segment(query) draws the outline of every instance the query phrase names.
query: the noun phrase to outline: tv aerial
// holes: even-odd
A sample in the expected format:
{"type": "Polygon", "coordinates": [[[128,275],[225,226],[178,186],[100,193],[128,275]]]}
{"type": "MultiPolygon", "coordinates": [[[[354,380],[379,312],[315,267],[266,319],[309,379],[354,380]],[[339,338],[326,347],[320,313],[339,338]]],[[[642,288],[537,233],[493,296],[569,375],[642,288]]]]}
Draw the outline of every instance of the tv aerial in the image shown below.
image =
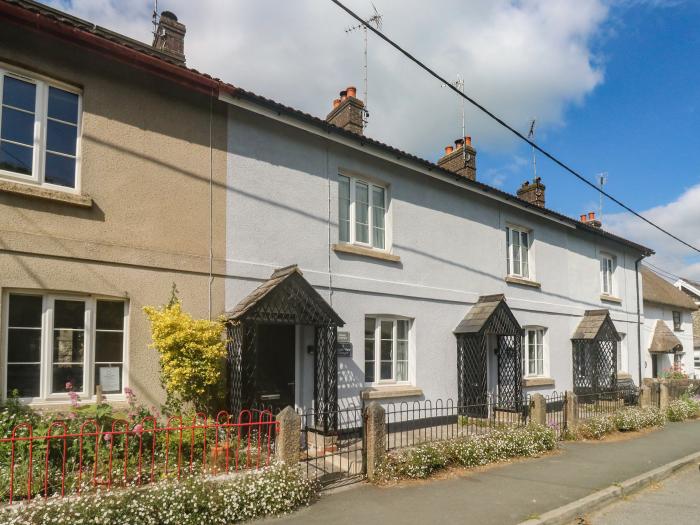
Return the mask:
{"type": "MultiPolygon", "coordinates": [[[[346,28],[345,32],[349,34],[360,30],[363,32],[364,48],[364,61],[363,65],[364,75],[364,90],[363,94],[364,110],[364,115],[365,125],[366,125],[369,117],[368,106],[368,26],[363,23],[346,28]]],[[[383,16],[378,11],[375,5],[372,2],[373,15],[366,19],[367,24],[373,25],[378,30],[382,29],[383,16]]]]}

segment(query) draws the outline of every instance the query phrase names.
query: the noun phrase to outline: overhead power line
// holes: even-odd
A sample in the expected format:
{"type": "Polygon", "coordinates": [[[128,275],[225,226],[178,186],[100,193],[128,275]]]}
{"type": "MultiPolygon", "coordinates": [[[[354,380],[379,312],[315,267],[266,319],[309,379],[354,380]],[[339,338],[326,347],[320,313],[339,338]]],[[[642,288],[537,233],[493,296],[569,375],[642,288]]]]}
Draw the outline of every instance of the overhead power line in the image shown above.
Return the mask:
{"type": "Polygon", "coordinates": [[[484,106],[468,95],[460,90],[420,60],[414,56],[379,30],[374,27],[338,0],[330,0],[361,24],[365,25],[368,29],[417,65],[422,69],[445,85],[500,125],[541,153],[543,155],[593,189],[609,199],[627,211],[661,232],[694,251],[700,254],[700,249],[655,223],[599,187],[578,172],[546,150],[535,143],[484,106]]]}

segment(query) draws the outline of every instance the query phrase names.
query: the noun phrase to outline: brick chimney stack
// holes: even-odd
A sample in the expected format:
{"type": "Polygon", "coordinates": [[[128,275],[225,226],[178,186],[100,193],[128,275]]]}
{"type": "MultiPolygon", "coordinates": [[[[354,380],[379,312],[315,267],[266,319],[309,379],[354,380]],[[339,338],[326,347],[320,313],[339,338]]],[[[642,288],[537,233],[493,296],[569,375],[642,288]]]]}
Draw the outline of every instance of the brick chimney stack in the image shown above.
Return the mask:
{"type": "Polygon", "coordinates": [[[154,37],[152,46],[156,49],[165,53],[183,65],[185,64],[184,43],[184,38],[186,31],[186,26],[178,21],[176,15],[169,11],[163,11],[160,16],[156,32],[154,37]]]}
{"type": "Polygon", "coordinates": [[[472,146],[471,137],[467,137],[455,140],[455,147],[450,145],[445,147],[444,154],[438,161],[439,166],[456,174],[467,178],[471,180],[476,180],[476,151],[472,146]]]}
{"type": "Polygon", "coordinates": [[[356,88],[351,86],[340,92],[340,98],[334,100],[332,111],[326,116],[326,121],[332,124],[362,136],[364,124],[364,103],[356,97],[356,88]]]}
{"type": "Polygon", "coordinates": [[[517,191],[517,195],[519,198],[544,209],[545,205],[545,186],[541,181],[541,177],[536,177],[531,184],[529,181],[525,181],[517,191]]]}

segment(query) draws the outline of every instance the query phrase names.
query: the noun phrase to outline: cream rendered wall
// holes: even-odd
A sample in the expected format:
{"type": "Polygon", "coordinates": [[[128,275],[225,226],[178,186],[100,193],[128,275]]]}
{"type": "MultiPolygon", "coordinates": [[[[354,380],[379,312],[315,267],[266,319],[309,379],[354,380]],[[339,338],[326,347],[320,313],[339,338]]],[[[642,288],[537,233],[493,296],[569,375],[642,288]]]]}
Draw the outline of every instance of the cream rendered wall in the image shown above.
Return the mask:
{"type": "Polygon", "coordinates": [[[211,314],[223,313],[225,170],[225,111],[219,103],[170,82],[54,38],[31,33],[0,20],[0,60],[78,87],[82,90],[82,193],[91,196],[94,204],[88,210],[57,201],[43,200],[0,192],[0,292],[16,289],[127,297],[131,305],[127,358],[129,369],[128,383],[143,402],[155,404],[162,399],[156,352],[148,348],[151,335],[141,307],[167,303],[173,281],[177,285],[185,308],[197,317],[206,317],[210,309],[210,239],[214,257],[211,296],[211,314]],[[213,141],[210,145],[210,103],[214,104],[211,119],[213,141]],[[210,209],[214,224],[210,229],[210,209]]]}
{"type": "MultiPolygon", "coordinates": [[[[341,380],[339,391],[346,403],[353,403],[363,384],[365,315],[386,314],[413,317],[414,354],[411,365],[412,383],[423,390],[424,399],[457,398],[455,327],[480,295],[504,293],[520,324],[547,326],[551,374],[556,383],[542,391],[571,389],[572,381],[570,337],[586,309],[609,308],[618,330],[627,334],[630,351],[628,369],[637,375],[635,284],[634,264],[638,255],[601,238],[509,206],[401,166],[233,106],[229,110],[227,225],[227,263],[226,308],[231,308],[278,267],[298,263],[305,276],[329,302],[346,323],[354,348],[353,358],[339,358],[341,380]],[[388,226],[391,253],[402,259],[397,263],[335,252],[329,246],[337,242],[338,172],[369,178],[387,185],[389,201],[388,226]],[[505,226],[509,221],[535,230],[531,255],[541,290],[506,283],[505,226]],[[621,304],[600,301],[599,257],[601,249],[617,256],[616,288],[621,304]]],[[[308,407],[311,397],[305,397],[297,403],[308,407]]]]}

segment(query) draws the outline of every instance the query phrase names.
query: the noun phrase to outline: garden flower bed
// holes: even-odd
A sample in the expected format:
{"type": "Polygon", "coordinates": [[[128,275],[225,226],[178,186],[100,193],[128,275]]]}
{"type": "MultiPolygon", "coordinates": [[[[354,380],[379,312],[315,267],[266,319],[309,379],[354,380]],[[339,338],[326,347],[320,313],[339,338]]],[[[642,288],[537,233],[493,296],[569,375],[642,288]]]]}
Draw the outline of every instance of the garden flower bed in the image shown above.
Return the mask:
{"type": "Polygon", "coordinates": [[[65,499],[53,498],[18,504],[0,510],[0,523],[11,525],[75,525],[127,523],[131,525],[225,525],[258,518],[288,513],[299,507],[308,505],[317,495],[317,486],[302,476],[298,469],[276,464],[256,472],[223,479],[219,478],[193,477],[177,482],[172,481],[156,483],[143,487],[133,487],[109,492],[105,491],[65,499]]]}
{"type": "Polygon", "coordinates": [[[436,471],[452,466],[463,467],[472,467],[504,461],[512,458],[537,456],[556,447],[556,436],[553,429],[539,425],[529,425],[524,427],[495,430],[487,434],[471,437],[462,437],[434,443],[424,443],[416,447],[388,453],[375,472],[377,482],[395,481],[404,478],[421,479],[429,476],[436,471]]]}

